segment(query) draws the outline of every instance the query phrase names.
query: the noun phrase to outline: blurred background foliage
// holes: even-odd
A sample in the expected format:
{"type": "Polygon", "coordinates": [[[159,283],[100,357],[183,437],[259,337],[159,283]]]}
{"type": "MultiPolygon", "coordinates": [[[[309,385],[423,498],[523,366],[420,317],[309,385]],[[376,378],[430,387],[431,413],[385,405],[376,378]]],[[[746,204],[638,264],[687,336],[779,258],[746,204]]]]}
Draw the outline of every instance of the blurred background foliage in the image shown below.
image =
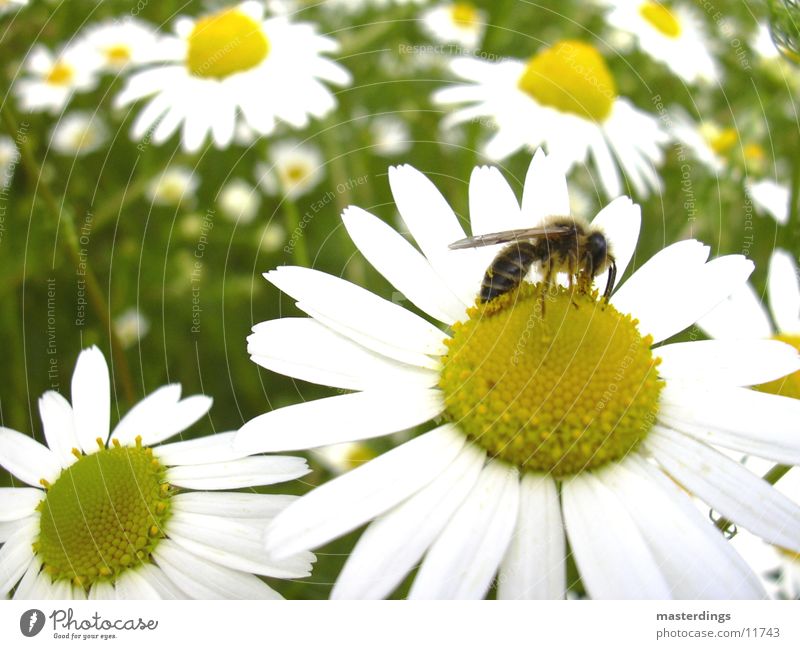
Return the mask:
{"type": "MultiPolygon", "coordinates": [[[[295,19],[313,22],[342,45],[335,58],[353,73],[353,85],[336,91],[338,109],[299,133],[281,129],[275,136],[221,151],[209,146],[194,156],[181,152],[177,136],[162,146],[132,141],[128,131],[138,108],[119,110],[111,105],[124,80],[105,75],[95,91],[75,95],[67,110],[98,111],[112,132],[105,146],[83,157],[61,155],[49,147],[49,134],[59,115],[21,113],[10,89],[31,46],[39,42],[55,49],[93,23],[126,15],[134,4],[123,0],[52,2],[34,0],[17,14],[0,16],[2,102],[13,111],[18,133],[5,121],[1,130],[15,139],[22,131],[42,172],[40,177],[20,163],[8,191],[0,250],[0,317],[4,342],[0,346],[0,414],[1,424],[42,438],[36,402],[45,389],[56,389],[68,396],[72,369],[79,350],[96,343],[112,361],[108,327],[89,303],[82,326],[76,324],[79,290],[75,260],[64,251],[65,227],[59,227],[44,197],[51,191],[63,218],[72,218],[79,230],[90,214],[85,260],[98,279],[113,320],[133,307],[150,321],[149,333],[114,355],[116,419],[132,405],[120,385],[120,365],[127,362],[137,400],[166,382],[181,382],[185,394],[202,392],[215,398],[209,417],[184,435],[231,430],[266,410],[331,394],[331,390],[262,370],[249,360],[245,340],[254,323],[300,312],[260,276],[265,270],[299,261],[271,239],[292,227],[292,210],[312,216],[302,236],[313,267],[350,279],[389,299],[404,299],[367,265],[343,230],[339,216],[343,207],[353,203],[399,225],[387,178],[387,165],[409,163],[428,175],[468,225],[468,180],[473,166],[486,163],[478,149],[492,129],[476,121],[445,135],[439,127],[444,111],[430,102],[431,92],[454,80],[444,64],[459,47],[412,48],[434,44],[418,26],[419,5],[393,5],[348,12],[300,2],[295,19]],[[237,177],[254,185],[256,164],[267,161],[274,141],[290,138],[320,147],[324,159],[323,176],[314,189],[292,201],[263,194],[256,217],[250,223],[226,218],[219,208],[218,191],[237,177]],[[177,206],[155,205],[146,191],[149,182],[170,164],[190,167],[200,180],[195,197],[177,206]],[[393,156],[377,155],[370,125],[377,114],[400,117],[410,128],[410,150],[393,156]],[[193,331],[193,299],[199,295],[199,331],[193,331]]],[[[484,0],[474,3],[486,12],[488,27],[478,51],[488,57],[527,58],[544,45],[566,38],[586,39],[601,47],[615,76],[619,92],[644,111],[655,112],[653,97],[659,94],[666,105],[681,105],[697,120],[712,120],[737,132],[739,141],[727,151],[728,164],[719,177],[690,159],[689,177],[675,145],[669,145],[661,173],[665,191],[642,201],[643,229],[632,270],[669,242],[696,236],[712,246],[712,255],[743,252],[744,247],[757,266],[752,281],[761,293],[770,252],[777,244],[797,252],[797,233],[760,214],[753,216],[742,180],[751,175],[789,181],[798,167],[798,124],[792,88],[784,76],[761,67],[751,45],[757,25],[769,12],[760,2],[692,2],[705,23],[725,76],[721,85],[691,88],[641,51],[617,54],[597,4],[580,0],[484,0]],[[758,145],[763,155],[745,155],[747,145],[758,145]]],[[[286,597],[325,597],[355,539],[354,534],[323,548],[311,579],[274,584],[286,597]]],[[[200,15],[220,4],[165,0],[145,3],[138,16],[167,32],[178,14],[200,15]]],[[[577,168],[570,178],[570,190],[580,192],[582,215],[590,218],[607,200],[586,169],[577,168]]],[[[531,154],[522,151],[499,166],[519,196],[531,154]]],[[[301,482],[269,489],[302,494],[331,475],[312,458],[314,472],[301,482]]],[[[391,442],[374,442],[373,451],[382,452],[391,442]]],[[[10,484],[10,476],[0,472],[0,484],[10,484]]],[[[682,337],[703,335],[689,330],[682,337]]]]}

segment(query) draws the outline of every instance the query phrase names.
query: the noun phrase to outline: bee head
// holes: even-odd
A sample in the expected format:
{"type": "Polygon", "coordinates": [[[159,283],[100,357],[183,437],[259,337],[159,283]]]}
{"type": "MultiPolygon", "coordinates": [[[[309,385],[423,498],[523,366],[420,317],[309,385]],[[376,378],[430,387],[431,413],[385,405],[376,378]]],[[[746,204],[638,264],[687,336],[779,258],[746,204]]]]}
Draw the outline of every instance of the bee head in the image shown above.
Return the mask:
{"type": "Polygon", "coordinates": [[[607,264],[609,256],[609,249],[606,237],[600,232],[595,231],[588,235],[586,241],[587,255],[591,261],[592,274],[596,275],[603,271],[607,264]]]}

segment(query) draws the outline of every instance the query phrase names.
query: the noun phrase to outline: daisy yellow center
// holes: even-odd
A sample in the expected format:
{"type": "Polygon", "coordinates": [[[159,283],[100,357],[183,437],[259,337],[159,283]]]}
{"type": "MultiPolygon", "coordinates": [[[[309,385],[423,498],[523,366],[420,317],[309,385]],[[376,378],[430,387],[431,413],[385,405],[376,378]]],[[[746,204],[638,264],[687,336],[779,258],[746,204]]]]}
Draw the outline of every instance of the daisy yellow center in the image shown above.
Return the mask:
{"type": "Polygon", "coordinates": [[[198,20],[188,38],[187,67],[193,75],[205,78],[223,79],[234,74],[248,70],[260,64],[269,54],[270,44],[259,23],[249,16],[237,9],[228,9],[198,20]]]}
{"type": "Polygon", "coordinates": [[[47,82],[54,85],[68,85],[74,77],[74,71],[72,67],[62,62],[57,62],[50,70],[46,78],[47,82]]]}
{"type": "Polygon", "coordinates": [[[478,22],[479,18],[478,12],[471,4],[465,3],[454,3],[450,9],[451,19],[455,25],[466,28],[474,26],[478,22]]]}
{"type": "Polygon", "coordinates": [[[299,164],[294,164],[286,167],[285,174],[287,184],[294,185],[304,180],[309,174],[309,170],[306,166],[299,164]]]}
{"type": "Polygon", "coordinates": [[[730,152],[738,141],[738,135],[736,130],[732,128],[726,128],[720,130],[716,129],[709,131],[706,135],[707,142],[716,155],[724,155],[730,152]]]}
{"type": "Polygon", "coordinates": [[[131,60],[131,50],[129,46],[120,44],[107,47],[105,50],[105,55],[110,64],[117,65],[123,65],[131,60]]]}
{"type": "Polygon", "coordinates": [[[749,162],[763,162],[766,157],[766,153],[761,145],[754,143],[750,143],[745,146],[743,151],[745,160],[749,162]]]}
{"type": "Polygon", "coordinates": [[[677,38],[681,33],[681,27],[680,23],[674,14],[665,6],[659,2],[653,1],[648,1],[641,4],[639,11],[641,16],[653,27],[662,34],[670,38],[677,38]]]}
{"type": "Polygon", "coordinates": [[[517,290],[470,309],[468,319],[455,325],[438,383],[445,395],[446,417],[492,457],[497,457],[521,469],[547,473],[559,478],[617,461],[637,447],[653,425],[663,384],[656,369],[659,362],[649,349],[653,339],[641,336],[634,320],[592,296],[560,288],[545,298],[543,315],[542,285],[524,284],[517,290]]]}
{"type": "Polygon", "coordinates": [[[165,480],[165,468],[153,455],[152,450],[141,445],[138,437],[136,446],[122,446],[117,443],[106,449],[98,439],[102,449],[91,455],[82,455],[73,450],[79,459],[63,471],[52,485],[48,485],[46,496],[39,506],[41,515],[40,534],[33,548],[43,562],[44,570],[54,579],[67,579],[85,588],[100,580],[113,581],[127,569],[146,562],[163,535],[164,524],[169,512],[170,487],[165,480]]]}
{"type": "Polygon", "coordinates": [[[615,82],[601,54],[589,44],[573,40],[564,40],[531,57],[518,83],[519,88],[529,95],[540,104],[601,123],[610,115],[616,94],[615,82]]]}
{"type": "MultiPolygon", "coordinates": [[[[798,371],[757,387],[761,391],[773,394],[800,399],[800,371],[798,371]]],[[[788,334],[782,333],[774,336],[774,339],[791,345],[800,351],[800,334],[788,334]]]]}

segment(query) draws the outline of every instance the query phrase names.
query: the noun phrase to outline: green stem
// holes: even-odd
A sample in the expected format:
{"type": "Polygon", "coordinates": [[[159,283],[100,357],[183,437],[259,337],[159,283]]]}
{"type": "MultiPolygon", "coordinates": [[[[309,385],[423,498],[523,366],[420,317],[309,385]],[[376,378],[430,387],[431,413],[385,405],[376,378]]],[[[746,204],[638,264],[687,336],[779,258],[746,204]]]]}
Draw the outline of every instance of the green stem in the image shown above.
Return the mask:
{"type": "MultiPolygon", "coordinates": [[[[783,477],[787,474],[792,467],[790,466],[778,464],[774,466],[763,475],[763,480],[772,485],[774,485],[783,477]]],[[[726,518],[721,518],[714,522],[716,526],[722,533],[728,533],[733,523],[726,518]]]]}
{"type": "MultiPolygon", "coordinates": [[[[34,156],[27,138],[16,138],[23,165],[32,178],[37,179],[40,194],[57,228],[59,223],[63,224],[65,235],[62,240],[66,243],[67,252],[76,268],[86,261],[81,259],[79,240],[73,217],[68,209],[62,210],[42,171],[42,167],[34,156]]],[[[112,366],[116,368],[125,398],[130,403],[136,402],[135,392],[129,366],[120,341],[114,329],[109,309],[98,281],[91,268],[86,265],[85,276],[88,296],[93,308],[101,320],[109,335],[112,354],[112,366]]],[[[4,102],[0,109],[4,123],[12,135],[19,132],[17,123],[8,102],[4,102]]]]}
{"type": "Polygon", "coordinates": [[[306,267],[310,267],[310,261],[306,239],[307,234],[302,226],[298,207],[295,201],[285,196],[282,204],[284,209],[285,221],[287,232],[293,245],[292,250],[295,263],[300,266],[306,267]]]}

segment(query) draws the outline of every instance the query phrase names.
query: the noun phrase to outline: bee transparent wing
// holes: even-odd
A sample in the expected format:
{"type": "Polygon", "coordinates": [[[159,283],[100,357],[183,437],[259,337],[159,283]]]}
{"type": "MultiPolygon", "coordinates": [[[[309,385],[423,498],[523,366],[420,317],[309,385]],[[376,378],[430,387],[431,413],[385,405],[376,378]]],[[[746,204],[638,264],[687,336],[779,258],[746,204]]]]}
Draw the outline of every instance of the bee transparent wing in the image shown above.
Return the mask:
{"type": "Polygon", "coordinates": [[[551,226],[512,230],[469,237],[459,240],[449,245],[450,249],[454,250],[479,247],[513,242],[515,241],[552,236],[556,236],[572,231],[571,227],[558,225],[551,225],[551,226]]]}

